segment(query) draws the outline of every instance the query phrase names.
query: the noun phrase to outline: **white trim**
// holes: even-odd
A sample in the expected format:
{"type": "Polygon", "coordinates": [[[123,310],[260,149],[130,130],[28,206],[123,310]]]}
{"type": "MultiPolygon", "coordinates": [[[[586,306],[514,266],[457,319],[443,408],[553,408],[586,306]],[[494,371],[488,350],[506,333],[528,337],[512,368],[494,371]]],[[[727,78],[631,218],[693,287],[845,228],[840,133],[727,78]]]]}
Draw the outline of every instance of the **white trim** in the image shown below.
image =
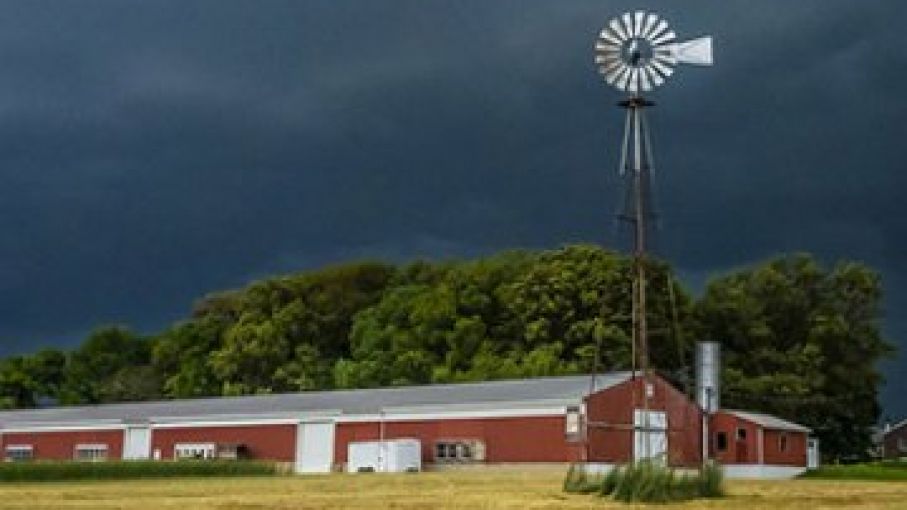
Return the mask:
{"type": "Polygon", "coordinates": [[[151,425],[151,430],[191,428],[212,427],[244,427],[257,426],[280,425],[295,425],[303,421],[298,418],[294,419],[262,419],[258,420],[250,419],[241,420],[219,419],[221,420],[214,419],[206,421],[191,421],[179,422],[155,423],[151,425]]]}
{"type": "MultiPolygon", "coordinates": [[[[150,417],[147,423],[137,425],[152,429],[162,429],[233,426],[293,425],[309,421],[333,421],[337,423],[353,423],[391,421],[425,421],[443,419],[468,419],[559,416],[565,416],[567,407],[578,404],[572,400],[536,400],[517,407],[511,402],[474,404],[406,406],[384,408],[382,413],[344,415],[340,410],[306,413],[299,413],[223,415],[202,415],[179,417],[150,417]]],[[[94,430],[125,430],[138,424],[107,420],[94,422],[76,422],[53,425],[46,423],[29,423],[0,429],[4,433],[19,433],[94,430]]]]}
{"type": "Polygon", "coordinates": [[[88,423],[74,423],[70,424],[55,425],[43,424],[24,424],[0,429],[0,433],[4,434],[17,433],[35,433],[65,431],[90,431],[113,430],[123,430],[127,426],[122,424],[98,423],[94,424],[88,423]]]}
{"type": "Polygon", "coordinates": [[[109,450],[109,445],[105,443],[78,443],[74,446],[74,450],[109,450]]]}
{"type": "Polygon", "coordinates": [[[33,445],[29,444],[11,444],[6,446],[5,447],[5,451],[33,451],[34,449],[33,445]]]}
{"type": "Polygon", "coordinates": [[[759,464],[730,464],[721,466],[727,479],[788,479],[793,478],[805,472],[807,467],[803,466],[761,465],[759,464]]]}
{"type": "Polygon", "coordinates": [[[409,412],[394,414],[387,413],[383,414],[341,416],[337,418],[336,423],[347,423],[407,421],[426,421],[442,419],[485,419],[519,417],[566,416],[566,407],[561,406],[554,408],[537,408],[485,410],[444,411],[424,412],[409,412]]]}

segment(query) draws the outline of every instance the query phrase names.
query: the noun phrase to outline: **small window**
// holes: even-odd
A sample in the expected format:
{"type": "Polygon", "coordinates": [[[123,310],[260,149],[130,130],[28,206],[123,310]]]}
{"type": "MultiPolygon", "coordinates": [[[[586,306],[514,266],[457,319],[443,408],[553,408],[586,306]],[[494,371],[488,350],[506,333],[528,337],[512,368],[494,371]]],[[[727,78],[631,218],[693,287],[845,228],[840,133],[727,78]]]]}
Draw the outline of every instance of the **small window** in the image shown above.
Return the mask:
{"type": "Polygon", "coordinates": [[[78,461],[94,462],[95,461],[103,461],[107,459],[108,453],[108,446],[105,444],[80,444],[75,446],[74,459],[78,461]]]}
{"type": "Polygon", "coordinates": [[[8,445],[5,449],[5,461],[25,461],[33,459],[34,455],[34,450],[32,445],[8,445]]]}
{"type": "Polygon", "coordinates": [[[481,441],[471,440],[446,440],[435,443],[435,461],[441,463],[470,462],[484,460],[484,446],[481,441]]]}
{"type": "Polygon", "coordinates": [[[747,431],[745,428],[739,427],[736,430],[736,437],[737,441],[745,441],[747,437],[747,431]]]}
{"type": "Polygon", "coordinates": [[[573,441],[581,439],[582,431],[582,419],[579,406],[570,406],[566,408],[565,425],[565,434],[568,440],[573,441]]]}
{"type": "Polygon", "coordinates": [[[722,452],[727,450],[728,443],[727,438],[727,432],[717,432],[715,436],[715,447],[717,451],[722,452]]]}
{"type": "Polygon", "coordinates": [[[178,460],[187,460],[196,459],[200,460],[207,459],[215,459],[217,449],[215,443],[177,443],[174,447],[174,458],[178,460]]]}
{"type": "Polygon", "coordinates": [[[788,447],[788,436],[786,433],[782,433],[779,437],[778,448],[780,452],[784,452],[787,451],[788,447]]]}

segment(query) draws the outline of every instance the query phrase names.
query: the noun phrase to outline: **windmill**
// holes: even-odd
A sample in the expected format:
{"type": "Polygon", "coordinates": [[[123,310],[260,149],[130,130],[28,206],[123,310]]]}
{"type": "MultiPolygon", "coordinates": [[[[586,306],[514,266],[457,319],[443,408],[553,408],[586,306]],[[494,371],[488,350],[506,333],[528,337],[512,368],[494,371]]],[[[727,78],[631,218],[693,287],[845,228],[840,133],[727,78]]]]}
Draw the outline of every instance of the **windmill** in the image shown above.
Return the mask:
{"type": "Polygon", "coordinates": [[[666,21],[653,13],[637,11],[624,14],[609,21],[600,32],[595,45],[595,62],[606,83],[629,95],[618,104],[626,110],[620,160],[620,173],[627,181],[627,199],[621,219],[632,225],[634,234],[633,328],[632,357],[634,378],[638,370],[644,379],[642,398],[643,413],[634,413],[634,436],[635,457],[653,458],[649,406],[651,380],[646,309],[646,277],[645,264],[648,221],[652,215],[650,180],[653,163],[651,143],[644,110],[655,105],[642,96],[662,85],[673,75],[675,66],[679,64],[712,65],[712,38],[707,36],[684,42],[676,41],[677,37],[666,21]]]}

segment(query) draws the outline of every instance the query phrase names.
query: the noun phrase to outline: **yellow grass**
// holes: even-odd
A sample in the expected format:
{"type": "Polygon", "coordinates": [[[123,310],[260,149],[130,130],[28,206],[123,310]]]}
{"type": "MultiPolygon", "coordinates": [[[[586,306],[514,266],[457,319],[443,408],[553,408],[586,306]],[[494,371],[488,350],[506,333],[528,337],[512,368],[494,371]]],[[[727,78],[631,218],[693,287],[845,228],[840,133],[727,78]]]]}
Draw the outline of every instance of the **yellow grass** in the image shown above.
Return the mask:
{"type": "Polygon", "coordinates": [[[817,509],[907,509],[907,482],[858,482],[813,480],[742,482],[728,482],[729,497],[719,500],[703,500],[674,505],[629,506],[589,496],[563,494],[560,487],[563,473],[559,471],[527,472],[472,471],[399,475],[374,474],[263,478],[214,478],[62,483],[0,484],[0,509],[92,509],[153,510],[164,509],[270,510],[309,509],[529,509],[650,508],[765,509],[772,510],[817,509]]]}

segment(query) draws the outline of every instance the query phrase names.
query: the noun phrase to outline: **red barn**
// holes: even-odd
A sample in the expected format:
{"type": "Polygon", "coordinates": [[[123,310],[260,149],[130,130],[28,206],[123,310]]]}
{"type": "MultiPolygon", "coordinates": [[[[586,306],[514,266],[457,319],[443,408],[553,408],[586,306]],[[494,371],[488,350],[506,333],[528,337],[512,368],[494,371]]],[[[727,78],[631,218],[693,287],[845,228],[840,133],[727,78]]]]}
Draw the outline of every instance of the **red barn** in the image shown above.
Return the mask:
{"type": "MultiPolygon", "coordinates": [[[[702,411],[683,394],[657,375],[648,383],[628,371],[607,374],[375,389],[307,392],[288,394],[213,398],[0,412],[0,445],[7,460],[36,459],[98,460],[102,459],[255,458],[287,463],[300,472],[324,472],[344,467],[350,442],[404,438],[419,439],[422,449],[422,463],[433,468],[479,464],[558,464],[583,461],[606,467],[649,456],[659,458],[672,466],[693,467],[702,463],[702,411]]],[[[805,462],[805,442],[793,434],[784,453],[801,452],[783,462],[805,462]]],[[[738,460],[717,451],[730,462],[738,460]]]]}
{"type": "Polygon", "coordinates": [[[722,410],[713,416],[711,422],[711,456],[724,466],[727,476],[738,478],[787,478],[801,474],[808,468],[818,467],[816,440],[809,437],[811,432],[809,428],[769,415],[744,411],[722,410]]]}

